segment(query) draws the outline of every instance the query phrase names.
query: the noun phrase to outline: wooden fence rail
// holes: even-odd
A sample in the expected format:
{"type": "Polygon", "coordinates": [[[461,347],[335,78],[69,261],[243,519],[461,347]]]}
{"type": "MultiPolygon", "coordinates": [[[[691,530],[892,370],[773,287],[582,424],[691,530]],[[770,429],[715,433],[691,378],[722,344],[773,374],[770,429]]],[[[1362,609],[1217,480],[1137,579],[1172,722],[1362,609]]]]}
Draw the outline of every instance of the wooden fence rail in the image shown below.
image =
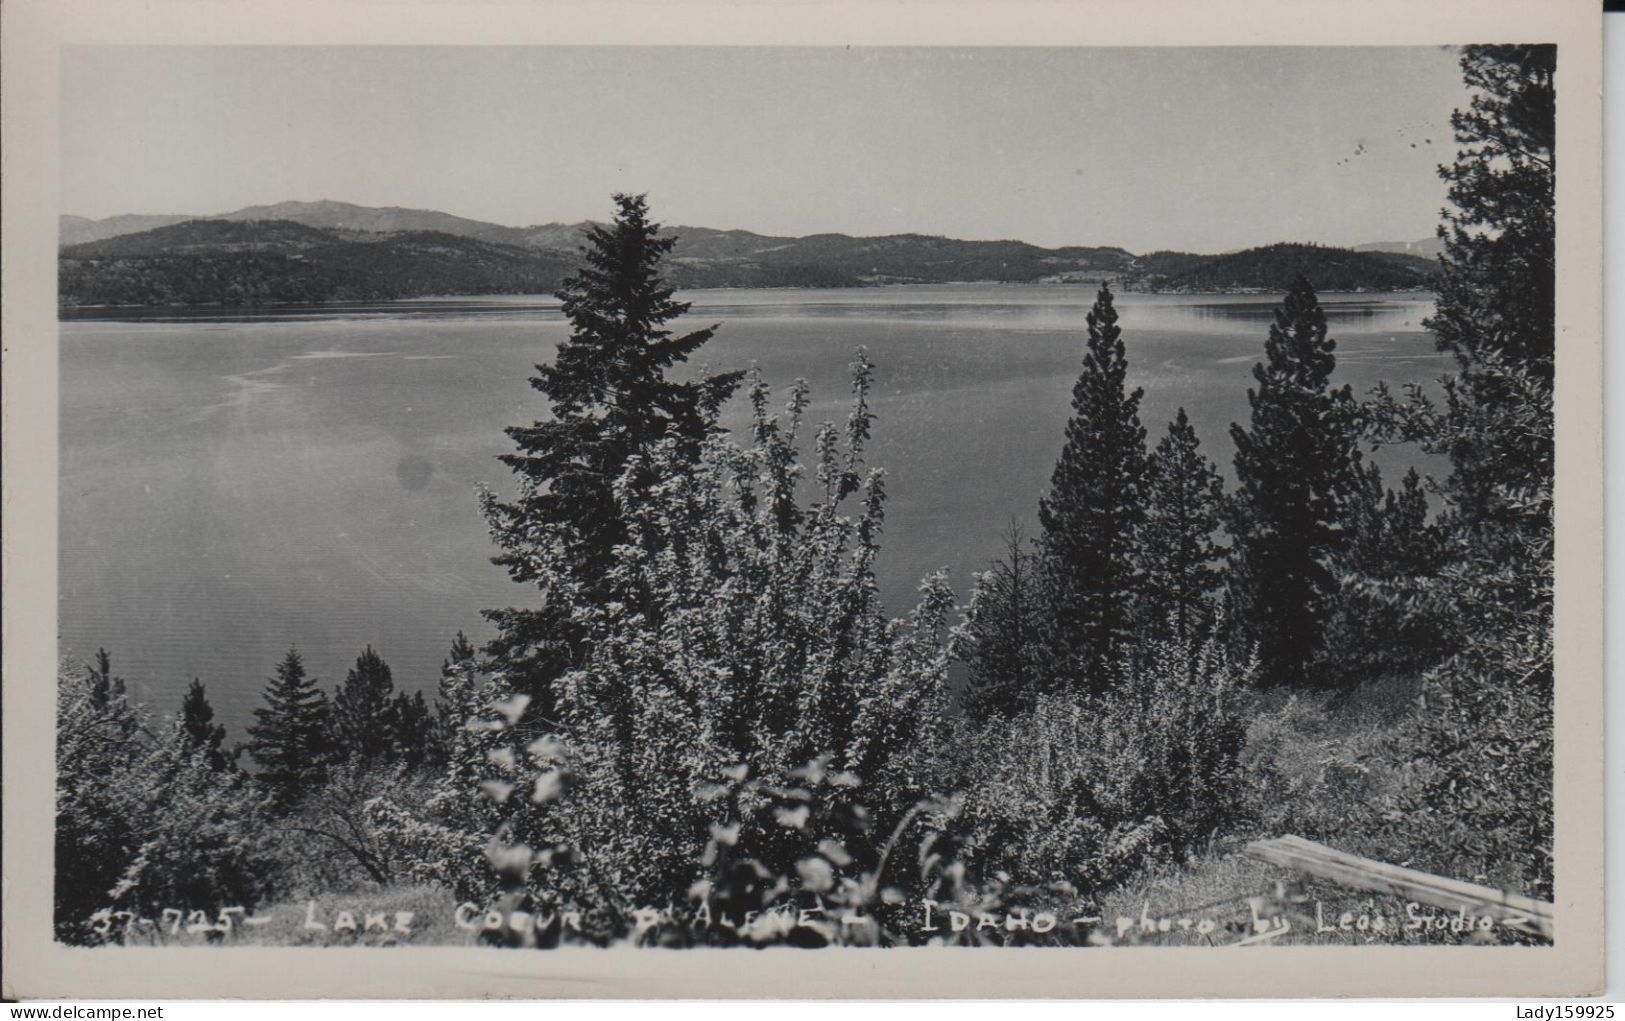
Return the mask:
{"type": "Polygon", "coordinates": [[[1552,939],[1554,904],[1484,886],[1454,880],[1345,853],[1294,835],[1251,842],[1245,850],[1248,856],[1349,887],[1392,895],[1434,907],[1495,918],[1496,924],[1552,939]]]}

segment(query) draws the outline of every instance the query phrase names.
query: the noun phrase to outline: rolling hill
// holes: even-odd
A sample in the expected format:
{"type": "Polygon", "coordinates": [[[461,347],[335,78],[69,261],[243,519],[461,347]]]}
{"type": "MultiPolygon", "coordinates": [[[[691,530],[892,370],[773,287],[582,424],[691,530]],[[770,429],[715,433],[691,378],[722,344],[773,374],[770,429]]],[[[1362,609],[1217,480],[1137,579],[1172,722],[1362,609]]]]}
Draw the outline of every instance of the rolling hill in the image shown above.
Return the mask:
{"type": "Polygon", "coordinates": [[[1138,260],[1122,280],[1127,289],[1177,293],[1281,292],[1287,289],[1298,275],[1306,276],[1320,291],[1378,291],[1426,289],[1437,267],[1432,261],[1415,256],[1384,252],[1366,252],[1308,244],[1281,243],[1220,255],[1197,255],[1175,252],[1157,252],[1138,260]]]}
{"type": "Polygon", "coordinates": [[[229,305],[396,299],[431,294],[539,293],[555,289],[574,263],[561,253],[518,248],[437,231],[407,231],[385,234],[324,230],[285,220],[255,221],[193,220],[132,234],[66,247],[59,252],[59,303],[65,305],[229,305]]]}
{"type": "MultiPolygon", "coordinates": [[[[427,210],[322,201],[253,206],[212,217],[120,216],[99,220],[62,216],[59,301],[63,304],[229,304],[384,299],[433,295],[550,292],[573,269],[588,223],[508,226],[427,210]]],[[[1015,240],[963,240],[920,234],[859,237],[836,233],[791,237],[678,225],[664,231],[678,239],[666,271],[677,287],[843,287],[894,283],[1115,281],[1122,289],[1207,292],[1283,290],[1300,271],[1323,290],[1380,290],[1425,288],[1434,266],[1425,259],[1399,253],[1281,244],[1218,256],[1162,251],[1139,257],[1117,246],[1046,248],[1015,240]]]]}

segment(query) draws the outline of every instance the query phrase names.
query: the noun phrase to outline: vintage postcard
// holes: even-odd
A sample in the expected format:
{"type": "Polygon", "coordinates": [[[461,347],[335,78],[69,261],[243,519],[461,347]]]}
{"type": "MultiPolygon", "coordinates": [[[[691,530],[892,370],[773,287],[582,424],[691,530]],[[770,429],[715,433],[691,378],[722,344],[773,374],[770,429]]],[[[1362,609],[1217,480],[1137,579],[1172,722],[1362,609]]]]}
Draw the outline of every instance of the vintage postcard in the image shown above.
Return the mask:
{"type": "Polygon", "coordinates": [[[809,3],[783,4],[7,4],[5,8],[5,985],[10,997],[999,997],[1589,994],[1602,986],[1600,19],[1594,3],[809,3]]]}

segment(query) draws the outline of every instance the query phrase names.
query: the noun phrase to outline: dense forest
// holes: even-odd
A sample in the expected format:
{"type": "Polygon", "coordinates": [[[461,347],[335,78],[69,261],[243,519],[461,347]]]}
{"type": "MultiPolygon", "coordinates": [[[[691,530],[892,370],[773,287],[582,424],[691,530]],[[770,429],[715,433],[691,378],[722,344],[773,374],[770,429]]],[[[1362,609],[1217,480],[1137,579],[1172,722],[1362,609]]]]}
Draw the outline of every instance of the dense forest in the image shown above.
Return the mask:
{"type": "Polygon", "coordinates": [[[1122,279],[1127,289],[1176,293],[1201,293],[1219,291],[1282,292],[1298,277],[1313,279],[1320,291],[1398,291],[1424,289],[1431,284],[1437,266],[1431,261],[1407,254],[1357,251],[1326,246],[1282,243],[1212,257],[1175,252],[1156,252],[1138,259],[1122,279]]]}
{"type": "MultiPolygon", "coordinates": [[[[390,299],[434,295],[550,292],[561,283],[578,257],[577,248],[593,225],[506,228],[427,211],[391,211],[329,203],[289,204],[245,210],[226,218],[200,218],[102,237],[83,223],[64,226],[64,237],[88,237],[60,249],[59,301],[63,305],[242,305],[390,299]],[[247,213],[289,218],[245,219],[247,213]]],[[[966,241],[914,234],[859,239],[837,233],[785,239],[746,232],[686,228],[661,233],[676,242],[665,265],[665,277],[676,287],[847,287],[894,283],[1003,282],[1093,282],[1111,278],[1127,289],[1201,292],[1282,291],[1299,275],[1315,280],[1322,291],[1416,290],[1428,286],[1436,264],[1414,256],[1303,245],[1277,245],[1219,256],[1161,252],[1139,258],[1120,248],[1067,247],[1048,249],[1018,241],[966,241]]],[[[122,220],[106,229],[122,231],[140,220],[122,220]]]]}
{"type": "Polygon", "coordinates": [[[568,260],[559,254],[499,245],[444,233],[424,232],[372,235],[320,230],[288,221],[192,221],[64,248],[59,259],[59,299],[63,305],[243,305],[397,299],[428,295],[538,293],[555,288],[567,271],[568,260]]]}
{"type": "MultiPolygon", "coordinates": [[[[1080,331],[1080,368],[1035,535],[1010,534],[1007,554],[977,578],[963,606],[940,573],[921,579],[917,604],[899,617],[880,605],[876,577],[888,494],[883,471],[867,463],[877,365],[855,351],[846,417],[815,423],[809,388],[737,373],[682,379],[673,369],[704,351],[710,329],[686,330],[669,275],[675,240],[651,220],[642,196],[617,195],[615,219],[589,229],[581,260],[558,290],[572,334],[532,378],[542,413],[510,428],[512,489],[482,491],[483,510],[517,600],[486,614],[498,637],[481,648],[456,635],[430,698],[406,689],[371,647],[333,689],[308,675],[296,648],[276,664],[244,744],[229,743],[197,681],[173,716],[134,703],[105,652],[58,677],[56,936],[70,943],[185,939],[154,920],[173,910],[197,940],[234,940],[221,909],[335,913],[344,905],[414,905],[480,921],[421,936],[540,948],[567,943],[661,945],[1097,944],[1151,937],[1087,924],[1155,902],[1170,908],[1270,888],[1278,876],[1238,871],[1236,849],[1249,838],[1294,833],[1391,862],[1549,899],[1552,895],[1553,48],[1483,45],[1462,51],[1472,104],[1458,114],[1432,331],[1455,364],[1441,391],[1355,393],[1338,382],[1337,347],[1309,277],[1293,279],[1260,342],[1247,419],[1232,425],[1234,485],[1228,489],[1187,416],[1147,423],[1127,378],[1133,328],[1103,284],[1080,331]],[[1447,478],[1383,478],[1369,454],[1400,443],[1449,457],[1447,478]],[[751,425],[736,437],[719,426],[720,408],[737,392],[749,402],[751,425]]],[[[405,942],[351,922],[277,931],[285,941],[405,942]]],[[[1497,927],[1471,939],[1525,942],[1527,935],[1497,927]]],[[[1252,931],[1244,925],[1201,938],[1230,943],[1252,931]]],[[[1427,938],[1365,931],[1347,941],[1427,938]]]]}

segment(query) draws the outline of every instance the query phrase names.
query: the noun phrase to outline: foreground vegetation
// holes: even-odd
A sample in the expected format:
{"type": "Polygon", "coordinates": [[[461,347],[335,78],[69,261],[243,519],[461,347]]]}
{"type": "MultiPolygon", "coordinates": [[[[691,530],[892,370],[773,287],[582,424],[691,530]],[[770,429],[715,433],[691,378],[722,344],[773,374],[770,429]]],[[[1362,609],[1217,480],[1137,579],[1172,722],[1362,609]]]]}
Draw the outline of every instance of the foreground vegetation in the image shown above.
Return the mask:
{"type": "MultiPolygon", "coordinates": [[[[1462,59],[1478,98],[1455,120],[1459,143],[1434,333],[1459,362],[1438,403],[1421,392],[1356,395],[1336,384],[1336,346],[1309,281],[1293,281],[1262,344],[1247,422],[1237,423],[1231,492],[1184,414],[1148,435],[1110,288],[1097,294],[1066,432],[1032,540],[1012,533],[1007,556],[978,578],[962,609],[941,574],[921,579],[916,607],[899,619],[880,606],[876,576],[886,505],[885,474],[864,461],[876,422],[868,400],[876,368],[858,351],[845,421],[808,423],[811,396],[800,382],[777,394],[759,376],[676,376],[713,333],[673,328],[687,310],[661,272],[673,246],[636,196],[618,196],[615,222],[591,229],[583,263],[559,291],[573,333],[533,380],[547,414],[510,430],[514,492],[483,494],[498,561],[529,594],[524,605],[487,612],[499,636],[483,650],[454,640],[432,701],[396,690],[388,665],[369,647],[331,694],[288,652],[268,685],[243,760],[227,748],[199,683],[172,721],[132,705],[107,656],[59,678],[57,937],[74,943],[149,937],[134,919],[197,916],[197,939],[404,940],[671,945],[1172,942],[1191,937],[1229,942],[1268,936],[1268,917],[1404,915],[1403,908],[1307,887],[1236,858],[1245,839],[1291,832],[1395,863],[1551,897],[1551,146],[1549,49],[1475,46],[1462,59]],[[1451,459],[1448,479],[1384,481],[1367,454],[1382,443],[1416,443],[1451,459]],[[436,915],[420,929],[367,923],[386,900],[436,915]],[[738,440],[719,427],[719,408],[743,386],[753,417],[738,440]],[[208,928],[225,907],[273,915],[259,927],[208,928]],[[278,929],[299,903],[326,928],[278,929]]],[[[1292,930],[1338,941],[1508,937],[1502,932],[1359,926],[1292,930]]]]}

